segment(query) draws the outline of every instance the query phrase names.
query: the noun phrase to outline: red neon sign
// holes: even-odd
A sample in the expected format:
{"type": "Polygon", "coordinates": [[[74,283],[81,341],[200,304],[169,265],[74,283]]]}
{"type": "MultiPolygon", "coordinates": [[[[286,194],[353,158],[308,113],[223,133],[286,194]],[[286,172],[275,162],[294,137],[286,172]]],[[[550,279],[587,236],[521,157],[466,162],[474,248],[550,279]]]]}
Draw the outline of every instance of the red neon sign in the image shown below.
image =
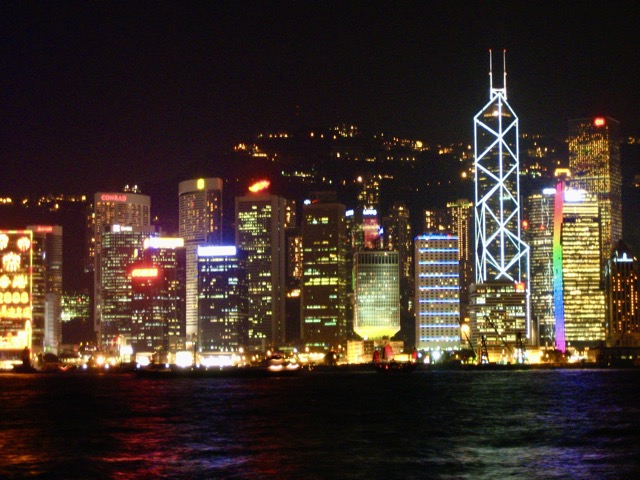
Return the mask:
{"type": "Polygon", "coordinates": [[[127,200],[127,196],[123,194],[102,194],[100,198],[102,202],[103,201],[107,202],[111,201],[118,202],[126,202],[127,200]]]}
{"type": "Polygon", "coordinates": [[[602,117],[596,117],[594,120],[594,126],[599,127],[601,127],[605,125],[606,123],[604,118],[602,117]]]}

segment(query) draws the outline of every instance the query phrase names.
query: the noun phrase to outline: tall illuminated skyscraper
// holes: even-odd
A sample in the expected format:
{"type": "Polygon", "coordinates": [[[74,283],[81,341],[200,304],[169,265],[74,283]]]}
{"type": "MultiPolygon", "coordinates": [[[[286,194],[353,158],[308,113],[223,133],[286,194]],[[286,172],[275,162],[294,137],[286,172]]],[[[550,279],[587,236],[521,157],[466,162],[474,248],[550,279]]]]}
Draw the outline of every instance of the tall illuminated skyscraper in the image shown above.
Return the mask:
{"type": "Polygon", "coordinates": [[[125,343],[129,343],[132,337],[132,293],[131,270],[134,264],[141,259],[145,239],[156,235],[154,226],[132,226],[112,225],[108,230],[102,233],[102,237],[99,269],[101,273],[101,281],[99,285],[101,324],[101,336],[100,343],[105,350],[114,352],[125,343]]]}
{"type": "Polygon", "coordinates": [[[468,318],[469,290],[469,286],[473,283],[474,256],[473,239],[473,203],[465,199],[460,199],[454,202],[448,202],[446,206],[447,210],[449,227],[452,234],[458,238],[458,255],[460,271],[460,313],[461,321],[468,318]]]}
{"type": "Polygon", "coordinates": [[[551,188],[538,193],[534,193],[526,198],[526,224],[525,233],[527,242],[531,249],[531,309],[532,325],[537,331],[540,346],[555,347],[554,287],[553,264],[554,207],[555,189],[551,188]]]}
{"type": "Polygon", "coordinates": [[[185,181],[179,183],[179,236],[184,239],[186,255],[186,342],[191,345],[198,330],[197,263],[197,247],[206,243],[213,245],[220,245],[222,241],[222,197],[223,181],[218,178],[199,178],[185,181]]]}
{"type": "Polygon", "coordinates": [[[606,117],[596,117],[571,120],[569,124],[568,147],[569,151],[569,166],[572,176],[571,184],[573,188],[581,189],[597,195],[601,222],[601,237],[602,241],[600,259],[603,267],[609,258],[612,249],[622,237],[621,170],[619,124],[616,120],[606,117]]]}
{"type": "Polygon", "coordinates": [[[150,225],[150,205],[151,201],[149,196],[136,193],[122,192],[97,192],[94,197],[94,209],[91,219],[94,261],[94,328],[99,343],[102,336],[101,332],[102,324],[102,289],[103,275],[100,267],[103,263],[102,252],[103,234],[111,229],[111,225],[118,225],[122,227],[145,227],[150,225]]]}
{"type": "Polygon", "coordinates": [[[58,347],[61,342],[62,329],[61,324],[61,307],[63,267],[63,230],[62,226],[44,225],[28,226],[27,229],[33,231],[33,279],[32,291],[33,305],[33,342],[34,352],[58,352],[58,347]]]}
{"type": "Polygon", "coordinates": [[[200,246],[198,251],[199,313],[199,347],[202,351],[237,352],[248,344],[248,292],[246,262],[246,254],[233,246],[200,246]]]}
{"type": "Polygon", "coordinates": [[[415,285],[414,281],[413,244],[409,211],[406,205],[398,201],[393,203],[388,215],[383,218],[383,230],[384,250],[397,250],[399,257],[400,280],[401,336],[406,346],[414,343],[414,300],[415,285]]]}
{"type": "Polygon", "coordinates": [[[250,187],[250,194],[235,199],[235,210],[236,246],[247,253],[247,274],[249,305],[249,345],[263,350],[269,347],[277,347],[285,342],[286,249],[285,245],[288,214],[287,199],[266,193],[264,189],[268,184],[260,188],[257,184],[250,187]]]}
{"type": "Polygon", "coordinates": [[[416,296],[415,300],[416,336],[416,348],[420,350],[451,350],[460,348],[460,267],[458,245],[458,237],[444,233],[430,233],[415,237],[415,268],[416,296]]]}
{"type": "MultiPolygon", "coordinates": [[[[475,270],[476,292],[484,291],[488,295],[506,295],[511,289],[518,297],[524,293],[527,299],[523,324],[520,320],[520,315],[509,317],[508,311],[506,317],[493,325],[501,325],[505,332],[498,332],[498,338],[504,333],[518,331],[531,342],[528,301],[529,289],[529,248],[521,237],[519,178],[519,145],[518,118],[507,101],[506,76],[506,65],[504,69],[502,88],[494,88],[490,62],[490,100],[474,118],[475,192],[475,270]],[[516,289],[505,288],[479,288],[483,284],[492,282],[511,283],[517,285],[516,289]]],[[[483,322],[483,318],[473,317],[473,312],[479,313],[479,308],[471,308],[472,333],[479,332],[483,336],[491,331],[491,325],[486,332],[474,327],[474,322],[483,322]]],[[[475,300],[493,303],[483,295],[474,295],[475,300]]],[[[496,348],[503,348],[502,342],[497,342],[496,348]]]]}
{"type": "Polygon", "coordinates": [[[619,241],[611,256],[607,265],[606,274],[607,314],[608,331],[607,335],[609,346],[638,346],[640,342],[640,301],[639,264],[638,259],[634,256],[629,247],[624,241],[619,241]]]}
{"type": "MultiPolygon", "coordinates": [[[[563,197],[562,212],[555,211],[555,215],[562,215],[561,238],[562,305],[559,305],[558,293],[554,290],[558,320],[562,320],[563,325],[556,321],[556,342],[558,349],[563,350],[563,341],[567,347],[583,348],[597,346],[605,340],[605,296],[601,286],[600,241],[600,222],[598,200],[596,195],[582,190],[568,189],[556,193],[556,200],[561,193],[563,197]],[[559,317],[561,307],[564,318],[559,317]]],[[[554,274],[560,270],[554,265],[554,274]]],[[[554,240],[554,258],[556,253],[556,246],[554,240]]]]}
{"type": "Polygon", "coordinates": [[[490,73],[490,100],[474,118],[475,188],[476,277],[476,283],[497,280],[521,282],[526,279],[528,272],[529,249],[521,238],[520,223],[518,118],[507,101],[506,74],[505,69],[503,88],[493,88],[491,70],[490,73]]]}
{"type": "Polygon", "coordinates": [[[362,250],[355,253],[354,260],[354,291],[355,297],[354,320],[354,331],[364,339],[381,339],[385,337],[390,338],[400,330],[400,308],[399,257],[398,252],[394,251],[374,250],[362,250]]]}
{"type": "Polygon", "coordinates": [[[321,349],[335,349],[346,344],[347,336],[346,302],[347,282],[346,235],[345,206],[336,200],[335,195],[317,195],[313,202],[303,206],[302,233],[302,252],[301,325],[302,340],[309,346],[321,349]]]}
{"type": "Polygon", "coordinates": [[[173,354],[185,349],[185,267],[186,259],[183,239],[175,237],[151,237],[144,240],[142,257],[135,265],[131,273],[132,281],[132,346],[135,352],[151,352],[160,348],[173,354]]]}

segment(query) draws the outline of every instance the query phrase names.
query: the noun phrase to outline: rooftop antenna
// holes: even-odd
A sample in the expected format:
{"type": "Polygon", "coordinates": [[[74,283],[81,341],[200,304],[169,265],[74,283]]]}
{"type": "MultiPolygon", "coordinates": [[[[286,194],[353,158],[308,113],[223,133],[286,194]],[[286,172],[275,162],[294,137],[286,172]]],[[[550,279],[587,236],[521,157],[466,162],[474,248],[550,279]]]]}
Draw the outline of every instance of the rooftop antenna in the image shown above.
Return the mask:
{"type": "Polygon", "coordinates": [[[493,90],[492,81],[492,51],[493,50],[489,49],[489,70],[490,88],[490,94],[493,90]]]}
{"type": "Polygon", "coordinates": [[[506,75],[507,77],[506,68],[506,48],[503,52],[503,88],[493,88],[492,67],[492,51],[493,50],[489,49],[489,53],[490,55],[489,59],[490,65],[489,75],[490,79],[490,99],[492,99],[496,96],[501,94],[505,99],[507,98],[506,89],[506,75]]]}
{"type": "Polygon", "coordinates": [[[505,100],[507,97],[507,79],[506,58],[506,49],[504,49],[503,52],[503,88],[505,100]]]}

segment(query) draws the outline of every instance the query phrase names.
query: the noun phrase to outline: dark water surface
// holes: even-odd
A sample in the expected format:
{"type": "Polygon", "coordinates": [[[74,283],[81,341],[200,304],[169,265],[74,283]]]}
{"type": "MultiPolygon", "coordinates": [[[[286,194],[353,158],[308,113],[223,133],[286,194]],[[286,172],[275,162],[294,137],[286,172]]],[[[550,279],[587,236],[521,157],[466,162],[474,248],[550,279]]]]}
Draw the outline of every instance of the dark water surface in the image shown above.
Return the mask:
{"type": "Polygon", "coordinates": [[[355,479],[489,479],[512,478],[541,479],[640,479],[640,370],[549,370],[545,371],[416,372],[405,375],[382,375],[374,373],[319,373],[290,378],[236,379],[141,379],[127,375],[0,375],[0,478],[70,478],[355,479]]]}

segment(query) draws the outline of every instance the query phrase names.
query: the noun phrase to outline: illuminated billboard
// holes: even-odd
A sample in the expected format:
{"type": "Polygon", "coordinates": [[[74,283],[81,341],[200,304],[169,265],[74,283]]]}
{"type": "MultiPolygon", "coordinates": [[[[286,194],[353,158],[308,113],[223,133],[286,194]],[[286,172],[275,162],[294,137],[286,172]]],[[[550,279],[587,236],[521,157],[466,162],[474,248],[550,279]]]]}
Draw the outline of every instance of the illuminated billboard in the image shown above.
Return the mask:
{"type": "Polygon", "coordinates": [[[32,256],[33,232],[29,230],[0,230],[0,349],[21,349],[27,346],[31,347],[30,343],[32,314],[32,256]]]}

